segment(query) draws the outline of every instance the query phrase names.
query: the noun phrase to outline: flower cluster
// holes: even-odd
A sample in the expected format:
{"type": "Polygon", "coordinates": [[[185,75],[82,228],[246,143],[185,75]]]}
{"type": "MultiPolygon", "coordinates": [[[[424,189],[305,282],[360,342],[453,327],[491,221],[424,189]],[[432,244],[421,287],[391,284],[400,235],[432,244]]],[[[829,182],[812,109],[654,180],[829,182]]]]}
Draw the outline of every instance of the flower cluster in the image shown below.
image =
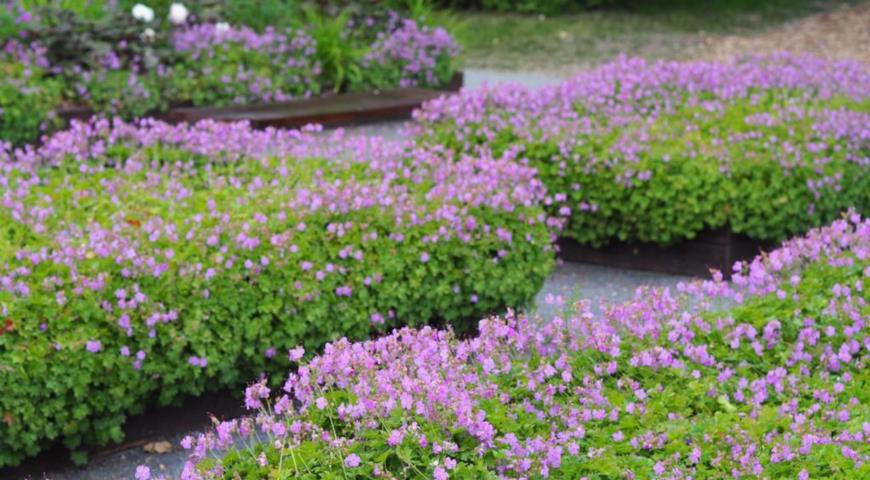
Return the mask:
{"type": "Polygon", "coordinates": [[[371,50],[363,59],[362,66],[368,70],[367,77],[377,76],[371,70],[381,71],[387,79],[382,80],[393,84],[397,82],[400,86],[438,86],[448,82],[453,72],[450,60],[459,54],[459,46],[448,32],[440,27],[420,26],[415,20],[395,18],[394,22],[397,26],[379,34],[371,50]]]}
{"type": "Polygon", "coordinates": [[[249,28],[215,24],[199,24],[178,31],[172,36],[175,50],[184,54],[181,63],[172,66],[172,70],[179,72],[173,82],[179,90],[179,95],[198,105],[219,105],[225,103],[250,103],[288,100],[296,96],[306,96],[319,93],[320,84],[318,80],[321,70],[316,54],[317,50],[314,40],[302,30],[279,33],[271,27],[261,34],[249,28]]]}
{"type": "Polygon", "coordinates": [[[712,280],[681,284],[676,291],[642,288],[627,304],[605,305],[597,312],[585,301],[546,322],[513,313],[480,321],[480,336],[459,341],[450,330],[404,328],[385,337],[356,344],[343,338],[291,373],[280,390],[271,391],[262,380],[246,389],[246,403],[255,416],[222,423],[216,430],[181,442],[192,451],[182,478],[401,478],[862,478],[870,474],[870,405],[867,398],[870,304],[865,284],[870,278],[870,221],[853,214],[750,262],[736,265],[734,283],[724,283],[718,273],[712,280]]]}
{"type": "Polygon", "coordinates": [[[870,70],[856,62],[835,62],[783,54],[724,62],[647,62],[641,59],[622,58],[581,74],[557,86],[534,90],[515,86],[466,91],[457,96],[433,100],[416,114],[429,141],[463,152],[490,150],[536,167],[551,194],[551,211],[570,218],[566,233],[580,242],[597,245],[616,240],[670,243],[695,236],[700,230],[725,226],[760,240],[778,241],[831,221],[843,210],[852,206],[862,213],[870,211],[868,172],[870,165],[870,70]]]}
{"type": "Polygon", "coordinates": [[[0,297],[0,318],[6,323],[0,337],[0,413],[0,465],[14,464],[60,435],[69,447],[118,439],[123,416],[156,399],[164,403],[220,385],[238,384],[260,372],[282,371],[302,353],[276,354],[285,346],[303,343],[311,352],[339,335],[362,339],[383,328],[429,321],[450,322],[462,330],[463,320],[529,301],[553,267],[552,230],[559,222],[548,220],[539,205],[545,192],[532,169],[491,158],[479,158],[417,148],[412,142],[321,133],[317,131],[254,130],[245,124],[202,122],[192,126],[99,120],[75,124],[36,147],[0,149],[0,297]]]}

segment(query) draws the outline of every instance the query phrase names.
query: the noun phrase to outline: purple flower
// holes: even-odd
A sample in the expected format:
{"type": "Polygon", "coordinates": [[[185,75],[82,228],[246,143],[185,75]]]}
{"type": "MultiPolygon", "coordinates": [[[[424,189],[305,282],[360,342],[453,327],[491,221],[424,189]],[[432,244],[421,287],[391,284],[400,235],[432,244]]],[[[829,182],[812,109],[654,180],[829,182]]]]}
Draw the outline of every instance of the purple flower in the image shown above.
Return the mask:
{"type": "Polygon", "coordinates": [[[357,454],[351,453],[346,457],[344,461],[344,465],[348,468],[355,468],[359,466],[361,462],[360,458],[357,454]]]}
{"type": "Polygon", "coordinates": [[[149,467],[143,465],[139,465],[136,469],[135,474],[135,480],[151,480],[151,472],[149,467]]]}
{"type": "Polygon", "coordinates": [[[102,344],[100,341],[96,340],[90,340],[86,342],[86,350],[92,353],[96,353],[101,351],[102,349],[102,344]]]}
{"type": "Polygon", "coordinates": [[[270,390],[263,382],[259,382],[248,387],[245,391],[245,407],[249,410],[255,410],[262,407],[262,400],[268,398],[270,394],[270,390]]]}
{"type": "Polygon", "coordinates": [[[304,356],[305,350],[303,346],[299,346],[295,348],[290,350],[289,350],[288,354],[289,360],[295,362],[300,360],[304,356]]]}
{"type": "Polygon", "coordinates": [[[188,361],[189,364],[196,367],[203,368],[207,367],[208,363],[208,361],[205,357],[191,356],[188,361]]]}

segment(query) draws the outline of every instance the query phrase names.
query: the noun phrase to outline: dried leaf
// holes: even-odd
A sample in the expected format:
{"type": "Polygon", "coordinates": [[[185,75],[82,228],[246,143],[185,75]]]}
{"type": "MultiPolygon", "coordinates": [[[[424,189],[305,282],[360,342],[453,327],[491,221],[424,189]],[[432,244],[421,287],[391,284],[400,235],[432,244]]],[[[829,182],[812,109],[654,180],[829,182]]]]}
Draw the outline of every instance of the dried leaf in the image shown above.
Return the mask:
{"type": "Polygon", "coordinates": [[[172,446],[170,442],[166,441],[155,441],[153,442],[149,442],[144,445],[143,449],[146,453],[155,454],[166,454],[172,452],[172,446]]]}

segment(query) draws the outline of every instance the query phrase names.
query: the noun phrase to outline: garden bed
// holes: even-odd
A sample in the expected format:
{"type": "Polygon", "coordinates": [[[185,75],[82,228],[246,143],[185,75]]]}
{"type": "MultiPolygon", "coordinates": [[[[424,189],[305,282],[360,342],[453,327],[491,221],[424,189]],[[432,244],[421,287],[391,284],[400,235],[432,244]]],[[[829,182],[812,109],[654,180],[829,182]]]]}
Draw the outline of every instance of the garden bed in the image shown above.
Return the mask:
{"type": "MultiPolygon", "coordinates": [[[[866,127],[870,122],[870,67],[856,62],[836,62],[805,56],[782,54],[738,59],[727,62],[655,62],[623,57],[554,86],[533,90],[517,86],[482,89],[433,100],[416,113],[423,144],[534,167],[549,193],[545,206],[550,214],[567,220],[561,235],[588,247],[611,247],[607,257],[622,262],[641,244],[675,245],[711,231],[730,231],[762,244],[775,243],[831,221],[849,207],[863,214],[870,212],[870,147],[866,127]]],[[[736,244],[705,260],[689,245],[683,253],[704,262],[726,262],[745,248],[736,244]]],[[[643,249],[654,256],[665,250],[643,249]]]]}
{"type": "Polygon", "coordinates": [[[755,241],[744,235],[736,234],[727,229],[701,231],[694,239],[685,240],[673,245],[665,246],[653,243],[638,243],[616,242],[605,246],[597,247],[582,244],[570,238],[561,238],[558,242],[558,256],[568,261],[597,264],[614,267],[700,277],[707,277],[711,270],[721,271],[726,277],[730,277],[735,262],[749,260],[763,251],[769,250],[772,244],[755,241]]]}
{"type": "Polygon", "coordinates": [[[72,450],[121,440],[124,419],[155,403],[164,405],[217,388],[235,385],[261,372],[286,371],[303,353],[285,351],[288,345],[303,344],[310,352],[339,337],[365,338],[406,322],[432,322],[472,330],[465,320],[527,303],[537,293],[554,264],[551,229],[540,205],[545,191],[530,168],[469,157],[460,161],[418,148],[410,141],[391,142],[376,138],[313,135],[315,126],[306,131],[273,129],[253,130],[248,124],[207,121],[175,126],[147,119],[137,124],[101,120],[73,125],[36,148],[0,150],[0,223],[5,227],[0,234],[0,370],[0,466],[14,465],[59,441],[72,450]]]}
{"type": "MultiPolygon", "coordinates": [[[[815,229],[739,266],[730,283],[715,274],[711,280],[682,283],[676,290],[640,288],[631,301],[595,308],[591,302],[579,302],[549,321],[510,313],[480,321],[480,336],[464,340],[445,330],[403,328],[388,336],[364,342],[339,341],[287,376],[282,390],[271,390],[262,379],[245,389],[245,403],[252,415],[221,423],[212,431],[185,438],[180,444],[191,451],[182,478],[192,480],[239,478],[430,478],[441,479],[550,478],[866,478],[870,473],[867,349],[870,290],[864,285],[870,276],[870,221],[853,213],[825,228],[815,229]]],[[[160,479],[159,473],[141,465],[136,471],[137,480],[160,479]]]]}
{"type": "MultiPolygon", "coordinates": [[[[440,97],[446,93],[459,91],[463,84],[464,76],[462,72],[456,72],[443,90],[414,87],[402,87],[381,91],[337,94],[306,99],[238,106],[212,107],[174,107],[153,117],[169,123],[192,122],[207,119],[228,122],[245,121],[255,128],[275,127],[297,128],[310,124],[318,124],[328,128],[361,125],[369,123],[410,119],[413,111],[427,101],[440,97]]],[[[74,119],[85,120],[94,116],[94,111],[86,106],[57,110],[58,115],[67,122],[74,119]]]]}
{"type": "Polygon", "coordinates": [[[431,90],[458,89],[456,57],[461,49],[443,27],[427,23],[424,13],[409,11],[399,13],[379,4],[342,5],[337,12],[328,5],[273,5],[289,23],[262,25],[270,18],[259,12],[241,12],[227,2],[186,7],[178,2],[152,9],[145,5],[111,2],[83,10],[83,5],[59,6],[51,3],[28,10],[29,3],[13,0],[0,19],[0,139],[16,145],[34,143],[44,135],[63,127],[63,118],[88,118],[95,114],[129,120],[151,116],[173,121],[217,117],[237,120],[250,118],[259,124],[296,126],[320,119],[335,124],[363,121],[364,111],[374,118],[403,118],[423,100],[434,98],[431,90]],[[336,112],[339,103],[351,102],[350,109],[336,112]],[[254,23],[228,23],[227,19],[254,23]]]}

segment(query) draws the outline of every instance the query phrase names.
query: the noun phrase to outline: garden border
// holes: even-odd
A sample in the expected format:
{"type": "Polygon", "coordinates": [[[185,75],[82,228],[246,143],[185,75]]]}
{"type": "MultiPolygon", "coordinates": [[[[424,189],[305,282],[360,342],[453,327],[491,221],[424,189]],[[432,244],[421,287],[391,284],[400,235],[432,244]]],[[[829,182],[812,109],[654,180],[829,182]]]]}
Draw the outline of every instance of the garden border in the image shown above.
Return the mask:
{"type": "MultiPolygon", "coordinates": [[[[236,121],[249,121],[254,128],[278,127],[285,128],[297,128],[309,124],[318,124],[331,128],[410,119],[412,112],[426,102],[445,94],[459,91],[464,83],[464,73],[458,70],[444,89],[434,89],[414,87],[403,87],[380,91],[335,94],[290,101],[237,106],[215,107],[172,107],[167,111],[156,114],[152,117],[173,124],[184,122],[191,123],[206,119],[229,122],[236,121]]],[[[86,120],[95,114],[90,107],[70,107],[56,110],[57,115],[64,120],[86,120]]]]}
{"type": "Polygon", "coordinates": [[[744,235],[735,233],[727,228],[712,230],[704,230],[692,239],[687,239],[668,246],[663,246],[653,243],[631,242],[615,242],[599,248],[581,244],[572,239],[562,237],[558,239],[558,257],[562,260],[602,265],[611,267],[650,271],[671,274],[698,276],[709,278],[711,268],[719,270],[729,279],[735,261],[750,260],[764,251],[768,251],[774,244],[753,240],[744,235]]]}

